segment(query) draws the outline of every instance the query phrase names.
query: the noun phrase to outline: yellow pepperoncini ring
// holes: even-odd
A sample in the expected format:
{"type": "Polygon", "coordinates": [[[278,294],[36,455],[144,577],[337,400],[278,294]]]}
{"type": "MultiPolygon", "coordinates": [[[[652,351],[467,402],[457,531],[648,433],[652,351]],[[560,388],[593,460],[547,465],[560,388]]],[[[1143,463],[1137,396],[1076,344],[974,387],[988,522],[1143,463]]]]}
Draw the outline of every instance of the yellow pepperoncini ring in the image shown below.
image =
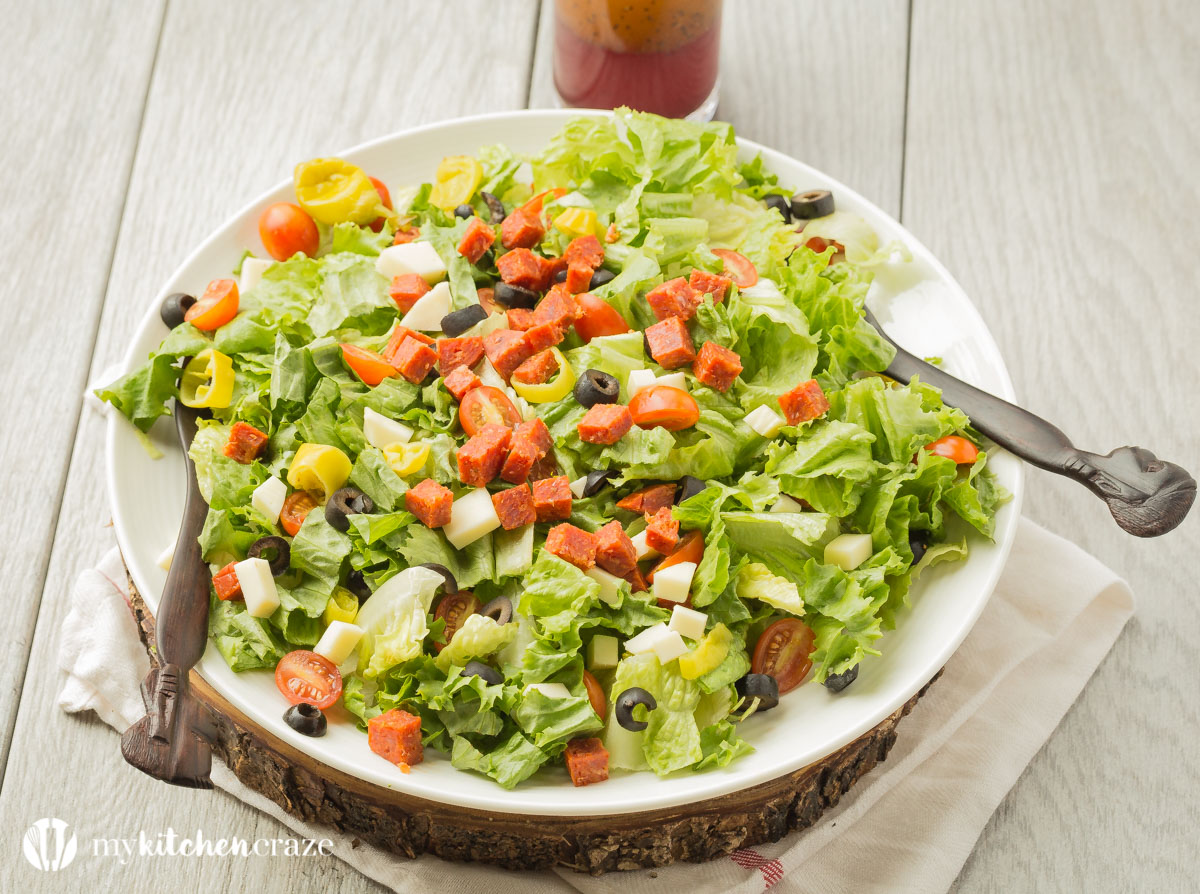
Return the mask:
{"type": "Polygon", "coordinates": [[[597,216],[595,210],[573,207],[565,209],[556,216],[553,224],[555,228],[569,237],[573,238],[595,234],[597,227],[597,216]]]}
{"type": "Polygon", "coordinates": [[[447,156],[440,162],[436,171],[436,178],[429,195],[429,202],[435,206],[444,210],[451,210],[462,204],[468,203],[482,182],[483,172],[479,162],[469,156],[447,156]]]}
{"type": "Polygon", "coordinates": [[[681,676],[688,680],[696,679],[720,665],[728,654],[732,638],[730,631],[723,623],[718,623],[693,650],[678,658],[678,668],[681,676]]]}
{"type": "Polygon", "coordinates": [[[347,623],[353,623],[360,607],[356,596],[347,589],[339,586],[334,589],[323,613],[323,620],[326,626],[336,621],[341,621],[347,623]]]}
{"type": "Polygon", "coordinates": [[[180,401],[186,406],[194,408],[224,408],[229,406],[232,398],[235,377],[230,356],[210,348],[195,355],[185,366],[180,380],[180,401]]]}
{"type": "Polygon", "coordinates": [[[319,158],[298,164],[294,171],[295,192],[300,205],[314,220],[329,225],[347,221],[362,225],[368,224],[380,217],[388,217],[393,214],[383,205],[380,195],[362,169],[339,158],[319,158]]]}
{"type": "Polygon", "coordinates": [[[538,384],[523,383],[515,378],[511,379],[510,383],[514,391],[527,402],[536,404],[553,402],[561,399],[571,392],[576,378],[573,370],[566,358],[556,346],[549,349],[558,363],[558,374],[549,382],[538,384]]]}
{"type": "Polygon", "coordinates": [[[300,445],[287,472],[287,482],[297,489],[322,494],[322,499],[326,499],[344,485],[350,474],[352,467],[351,461],[344,452],[337,448],[326,445],[306,443],[300,445]]]}
{"type": "Polygon", "coordinates": [[[397,442],[383,448],[384,457],[393,471],[400,477],[405,477],[416,473],[423,469],[430,454],[429,444],[397,442]]]}

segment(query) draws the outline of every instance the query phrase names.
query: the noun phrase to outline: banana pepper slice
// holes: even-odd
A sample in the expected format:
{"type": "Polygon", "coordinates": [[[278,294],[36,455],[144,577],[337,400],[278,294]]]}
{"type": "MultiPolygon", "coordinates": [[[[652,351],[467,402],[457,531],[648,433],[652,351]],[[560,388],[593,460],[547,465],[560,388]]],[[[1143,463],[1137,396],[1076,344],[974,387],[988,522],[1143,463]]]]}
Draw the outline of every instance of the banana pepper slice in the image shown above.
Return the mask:
{"type": "Polygon", "coordinates": [[[707,633],[694,650],[678,658],[678,668],[681,676],[690,680],[697,678],[719,666],[728,654],[733,635],[723,623],[719,623],[707,633]]]}
{"type": "Polygon", "coordinates": [[[469,202],[479,187],[483,176],[482,166],[471,156],[447,156],[440,162],[436,171],[436,178],[429,195],[429,202],[439,208],[449,211],[462,204],[469,202]]]}
{"type": "Polygon", "coordinates": [[[569,237],[573,238],[595,234],[597,227],[597,215],[594,210],[581,208],[566,208],[555,217],[554,227],[569,237]]]}
{"type": "Polygon", "coordinates": [[[509,382],[518,395],[530,403],[546,403],[560,400],[570,393],[575,383],[576,377],[572,368],[565,357],[557,347],[549,348],[559,365],[558,375],[549,382],[541,384],[525,384],[514,378],[509,382]]]}
{"type": "Polygon", "coordinates": [[[235,376],[231,358],[223,353],[210,348],[197,353],[184,367],[180,382],[180,401],[186,406],[194,408],[212,408],[216,409],[228,407],[232,399],[235,376]]]}
{"type": "Polygon", "coordinates": [[[319,158],[298,164],[293,172],[297,199],[302,208],[316,221],[329,225],[347,221],[363,226],[378,218],[391,216],[392,212],[385,207],[378,192],[362,169],[339,158],[319,158]]]}
{"type": "Polygon", "coordinates": [[[357,615],[359,604],[357,598],[348,590],[339,586],[334,589],[323,613],[322,618],[326,626],[335,621],[342,621],[346,623],[353,623],[357,615]]]}
{"type": "Polygon", "coordinates": [[[304,443],[297,450],[287,474],[287,482],[296,489],[322,494],[322,500],[326,499],[344,485],[350,474],[352,467],[350,459],[340,449],[327,445],[304,443]]]}

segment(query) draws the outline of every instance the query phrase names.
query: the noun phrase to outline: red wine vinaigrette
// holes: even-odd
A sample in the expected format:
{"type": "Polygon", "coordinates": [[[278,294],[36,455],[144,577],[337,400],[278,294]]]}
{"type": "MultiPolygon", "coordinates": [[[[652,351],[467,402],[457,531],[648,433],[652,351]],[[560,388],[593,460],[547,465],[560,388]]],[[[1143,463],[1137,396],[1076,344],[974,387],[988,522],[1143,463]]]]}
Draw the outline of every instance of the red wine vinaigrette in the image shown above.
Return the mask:
{"type": "Polygon", "coordinates": [[[556,0],[554,74],[556,89],[566,106],[611,109],[625,104],[635,109],[672,117],[685,117],[694,113],[709,119],[714,111],[718,70],[721,0],[560,0],[556,0]]]}

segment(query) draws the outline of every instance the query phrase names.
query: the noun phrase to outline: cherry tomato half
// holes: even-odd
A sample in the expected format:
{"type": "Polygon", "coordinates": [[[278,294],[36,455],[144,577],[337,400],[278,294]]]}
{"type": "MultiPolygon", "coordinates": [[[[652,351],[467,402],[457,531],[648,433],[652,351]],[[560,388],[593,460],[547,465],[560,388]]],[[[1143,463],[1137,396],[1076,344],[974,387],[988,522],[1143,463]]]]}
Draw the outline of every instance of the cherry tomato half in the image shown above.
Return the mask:
{"type": "Polygon", "coordinates": [[[656,572],[661,569],[685,562],[692,562],[698,565],[704,556],[704,536],[702,531],[697,529],[687,532],[681,537],[674,550],[657,564],[646,576],[647,582],[652,583],[656,572]]]}
{"type": "Polygon", "coordinates": [[[584,669],[583,674],[583,680],[589,700],[594,711],[600,719],[605,719],[606,715],[606,697],[603,689],[597,679],[588,671],[584,669]]]}
{"type": "Polygon", "coordinates": [[[494,296],[494,289],[490,287],[477,288],[477,298],[479,303],[488,314],[497,313],[504,313],[505,309],[496,303],[494,296]]]}
{"type": "Polygon", "coordinates": [[[594,338],[624,333],[630,331],[630,327],[618,311],[601,298],[588,293],[583,293],[575,296],[579,307],[579,314],[574,323],[576,331],[585,344],[594,338]]]}
{"type": "Polygon", "coordinates": [[[504,392],[494,386],[479,386],[468,392],[463,398],[459,406],[459,419],[465,433],[469,436],[473,436],[487,424],[494,423],[511,427],[521,422],[521,415],[513,403],[504,392]]]}
{"type": "Polygon", "coordinates": [[[258,226],[260,238],[268,254],[277,261],[285,261],[298,253],[311,257],[317,253],[320,239],[318,228],[312,218],[297,204],[282,202],[269,205],[260,216],[258,226]]]}
{"type": "Polygon", "coordinates": [[[635,424],[644,429],[659,427],[672,431],[680,430],[695,425],[699,418],[700,412],[698,405],[692,396],[681,389],[665,385],[653,385],[639,391],[629,403],[629,409],[635,424]]]}
{"type": "Polygon", "coordinates": [[[933,442],[925,447],[931,454],[948,458],[959,464],[973,464],[977,459],[980,451],[973,443],[963,437],[950,435],[933,442]]]}
{"type": "Polygon", "coordinates": [[[435,612],[435,619],[442,619],[446,622],[443,634],[444,642],[434,644],[435,651],[440,652],[450,642],[454,634],[470,615],[477,613],[480,607],[480,601],[469,591],[459,591],[458,593],[445,595],[440,601],[435,612]]]}
{"type": "Polygon", "coordinates": [[[342,694],[343,684],[342,677],[337,667],[325,657],[308,650],[295,650],[284,656],[276,666],[275,677],[277,686],[286,699],[292,704],[309,703],[323,710],[333,705],[342,694]]]}
{"type": "Polygon", "coordinates": [[[759,278],[757,270],[751,261],[739,252],[728,249],[712,249],[713,254],[721,258],[724,262],[724,273],[732,278],[735,284],[740,288],[748,288],[756,284],[759,278]]]}
{"type": "MultiPolygon", "coordinates": [[[[368,178],[378,194],[383,205],[390,210],[394,210],[388,189],[384,183],[377,178],[368,176],[368,178]]],[[[381,217],[375,219],[370,225],[370,229],[377,233],[381,231],[385,223],[385,218],[381,217]]]]}
{"type": "Polygon", "coordinates": [[[341,343],[340,346],[345,364],[367,385],[373,387],[381,383],[384,379],[397,375],[397,370],[393,367],[381,356],[374,352],[349,344],[341,343]]]}
{"type": "Polygon", "coordinates": [[[317,500],[306,491],[299,490],[294,492],[286,498],[280,515],[280,523],[288,535],[295,536],[299,531],[308,513],[318,506],[317,500]]]}
{"type": "Polygon", "coordinates": [[[783,694],[796,688],[805,678],[812,666],[810,655],[815,646],[815,638],[812,630],[800,620],[795,618],[785,618],[773,623],[764,630],[756,643],[752,659],[752,672],[770,675],[776,679],[779,693],[783,694]]]}
{"type": "Polygon", "coordinates": [[[237,283],[230,279],[219,279],[211,281],[200,299],[185,312],[184,319],[198,329],[205,331],[212,331],[227,323],[236,316],[239,305],[239,294],[237,283]]]}

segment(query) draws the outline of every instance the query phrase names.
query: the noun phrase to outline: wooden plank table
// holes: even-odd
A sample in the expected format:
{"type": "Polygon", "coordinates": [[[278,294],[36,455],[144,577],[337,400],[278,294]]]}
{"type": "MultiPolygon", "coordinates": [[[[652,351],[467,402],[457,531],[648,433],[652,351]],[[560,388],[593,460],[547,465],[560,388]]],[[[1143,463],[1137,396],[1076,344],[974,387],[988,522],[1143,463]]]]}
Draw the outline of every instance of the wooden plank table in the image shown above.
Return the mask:
{"type": "MultiPolygon", "coordinates": [[[[163,787],[127,769],[106,726],[56,711],[55,650],[70,582],[110,546],[99,416],[80,408],[83,383],[117,359],[152,293],[196,243],[250,197],[288,173],[294,161],[399,129],[457,115],[551,103],[549,2],[361,2],[340,16],[314,0],[179,2],[19,4],[0,1],[6,27],[0,220],[8,237],[0,253],[11,287],[0,309],[0,343],[10,375],[10,418],[30,422],[0,428],[0,483],[8,494],[38,494],[0,517],[13,632],[0,646],[0,828],[11,843],[37,817],[62,815],[84,840],[166,830],[255,838],[290,837],[286,828],[228,797],[163,787]],[[51,344],[57,358],[50,374],[42,358],[51,344]]],[[[1086,448],[1143,443],[1194,470],[1200,467],[1192,346],[1200,340],[1195,212],[1200,202],[1200,23],[1186,0],[1138,4],[856,0],[839,4],[739,0],[726,11],[720,115],[749,137],[785,150],[845,180],[902,220],[942,258],[971,294],[995,332],[1026,406],[1057,421],[1086,448]]],[[[1200,818],[1200,753],[1193,741],[1200,705],[1192,650],[1200,628],[1193,606],[1197,518],[1163,540],[1133,543],[1078,487],[1032,471],[1026,506],[1029,516],[1076,540],[1128,577],[1140,597],[1139,613],[1059,729],[993,817],[955,890],[1186,890],[1200,869],[1192,839],[1200,818]]],[[[382,890],[335,859],[258,858],[238,861],[89,860],[88,881],[98,890],[172,886],[260,891],[382,890]]],[[[0,863],[4,890],[59,890],[16,858],[0,863]]]]}

